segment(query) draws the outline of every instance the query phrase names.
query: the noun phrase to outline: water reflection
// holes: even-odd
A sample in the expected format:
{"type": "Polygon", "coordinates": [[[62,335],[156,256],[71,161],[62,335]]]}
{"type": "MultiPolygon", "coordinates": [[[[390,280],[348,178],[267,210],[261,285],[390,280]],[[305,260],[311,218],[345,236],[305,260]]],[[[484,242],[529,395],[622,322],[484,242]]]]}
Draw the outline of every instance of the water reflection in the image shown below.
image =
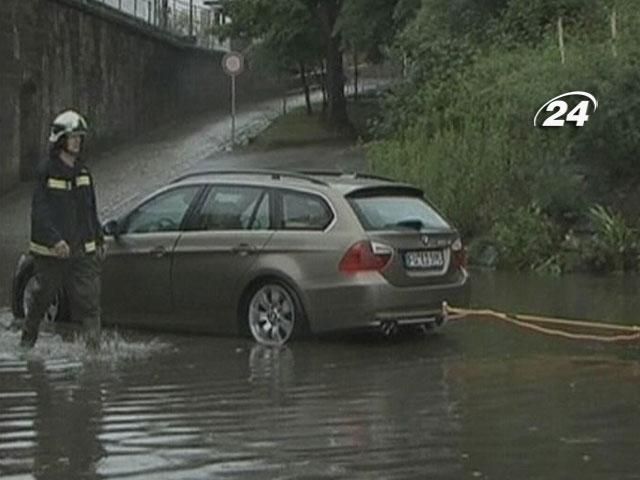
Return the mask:
{"type": "Polygon", "coordinates": [[[526,313],[635,325],[640,325],[640,276],[636,275],[602,276],[602,277],[576,274],[559,277],[543,275],[525,275],[507,272],[473,272],[473,299],[476,306],[486,307],[526,313]]]}
{"type": "Polygon", "coordinates": [[[159,358],[144,378],[135,373],[129,374],[119,389],[112,390],[105,407],[104,427],[100,437],[108,453],[100,464],[99,473],[106,477],[146,478],[162,474],[162,478],[268,478],[277,474],[278,478],[370,478],[373,472],[386,471],[386,478],[422,478],[425,474],[444,476],[460,471],[460,458],[454,442],[461,427],[451,400],[447,370],[437,362],[431,361],[421,342],[411,342],[415,358],[407,358],[393,369],[386,368],[394,355],[381,344],[351,344],[352,352],[341,343],[301,343],[278,349],[243,343],[221,340],[211,349],[211,344],[190,339],[188,350],[182,348],[179,355],[159,358]],[[208,357],[198,368],[189,368],[196,357],[208,357]],[[183,361],[182,368],[176,368],[178,359],[183,361]]]}
{"type": "Polygon", "coordinates": [[[475,363],[459,361],[450,368],[455,379],[454,390],[466,398],[460,405],[462,429],[460,443],[470,469],[492,478],[512,477],[514,472],[523,472],[529,478],[634,478],[637,431],[640,426],[634,407],[640,399],[638,361],[619,359],[616,351],[568,351],[564,354],[555,351],[541,352],[484,360],[475,363]]]}
{"type": "Polygon", "coordinates": [[[269,400],[273,400],[273,391],[279,387],[285,387],[278,398],[287,400],[266,409],[265,414],[254,419],[247,437],[252,444],[277,446],[296,467],[290,478],[319,475],[334,478],[369,478],[377,472],[385,472],[385,478],[434,478],[451,476],[462,469],[455,439],[461,428],[450,390],[447,365],[433,359],[422,341],[401,341],[395,346],[406,350],[401,360],[395,347],[389,350],[389,343],[366,343],[357,341],[344,343],[291,344],[285,351],[266,350],[262,347],[253,347],[250,363],[252,378],[267,382],[271,389],[267,393],[269,400]],[[295,355],[295,366],[293,374],[287,369],[294,366],[289,355],[295,355]]]}
{"type": "Polygon", "coordinates": [[[99,438],[103,401],[99,375],[85,368],[70,377],[64,372],[48,371],[45,362],[31,361],[27,363],[28,375],[28,383],[35,393],[35,413],[33,425],[35,440],[33,474],[36,479],[58,479],[81,478],[90,479],[101,478],[96,471],[96,464],[105,453],[99,438]]]}
{"type": "Polygon", "coordinates": [[[0,395],[0,473],[3,478],[33,478],[37,479],[100,478],[96,471],[96,464],[105,452],[98,439],[101,419],[102,393],[100,382],[101,375],[88,370],[78,369],[75,364],[61,360],[46,361],[35,359],[22,360],[3,358],[0,364],[0,376],[3,388],[0,395]]]}
{"type": "Polygon", "coordinates": [[[257,387],[264,387],[267,391],[270,398],[273,402],[283,404],[287,398],[287,392],[294,383],[295,378],[294,373],[294,353],[286,346],[281,348],[264,346],[257,344],[251,348],[249,358],[249,383],[257,387]]]}

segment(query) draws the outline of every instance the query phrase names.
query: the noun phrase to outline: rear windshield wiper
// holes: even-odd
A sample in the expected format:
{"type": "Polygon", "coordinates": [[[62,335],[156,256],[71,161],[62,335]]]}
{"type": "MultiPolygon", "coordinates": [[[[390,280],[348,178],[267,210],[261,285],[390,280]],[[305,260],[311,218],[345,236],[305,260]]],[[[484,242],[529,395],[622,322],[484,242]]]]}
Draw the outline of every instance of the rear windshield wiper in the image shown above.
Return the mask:
{"type": "Polygon", "coordinates": [[[390,226],[406,228],[418,231],[422,231],[424,224],[421,220],[415,219],[407,219],[398,222],[394,224],[388,225],[390,226]]]}

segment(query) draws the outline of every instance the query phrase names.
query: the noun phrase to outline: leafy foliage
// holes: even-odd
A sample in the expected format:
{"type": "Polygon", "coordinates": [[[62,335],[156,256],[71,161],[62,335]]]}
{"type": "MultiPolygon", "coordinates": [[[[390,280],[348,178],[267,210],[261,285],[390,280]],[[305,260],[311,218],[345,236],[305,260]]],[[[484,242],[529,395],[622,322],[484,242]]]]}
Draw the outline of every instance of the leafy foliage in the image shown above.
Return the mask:
{"type": "Polygon", "coordinates": [[[578,263],[600,270],[637,269],[637,238],[625,218],[608,210],[596,217],[587,205],[607,200],[618,187],[640,184],[640,163],[636,154],[640,139],[636,125],[640,124],[640,6],[630,0],[619,0],[615,4],[621,30],[614,56],[610,36],[610,19],[613,3],[603,0],[424,0],[416,16],[398,36],[393,47],[407,58],[407,76],[385,99],[384,115],[374,124],[378,140],[367,151],[373,169],[421,184],[466,236],[492,238],[497,244],[502,266],[554,272],[582,267],[578,263]],[[530,125],[535,111],[552,96],[572,90],[587,90],[601,100],[600,107],[583,128],[535,129],[530,125]],[[599,226],[592,235],[581,235],[567,255],[565,238],[577,224],[589,221],[599,226]],[[556,32],[558,16],[563,18],[567,63],[560,63],[556,32]]]}
{"type": "Polygon", "coordinates": [[[594,270],[601,271],[606,270],[623,271],[637,268],[638,255],[640,251],[640,238],[637,231],[629,226],[621,216],[600,205],[590,208],[589,215],[595,227],[595,233],[585,247],[585,258],[594,270]]]}
{"type": "Polygon", "coordinates": [[[302,1],[276,0],[226,0],[223,5],[226,12],[234,21],[221,27],[220,33],[224,35],[250,39],[259,39],[264,53],[268,52],[273,59],[277,59],[281,68],[286,69],[297,69],[300,62],[317,62],[322,56],[322,47],[318,25],[307,6],[302,1]]]}
{"type": "Polygon", "coordinates": [[[339,17],[336,22],[336,30],[340,32],[346,48],[351,48],[363,53],[367,59],[376,62],[382,61],[383,55],[383,49],[393,41],[395,32],[394,13],[397,1],[381,0],[350,0],[343,3],[339,17]]]}
{"type": "Polygon", "coordinates": [[[557,228],[539,206],[533,204],[526,207],[519,207],[507,213],[493,228],[493,236],[499,247],[501,266],[509,268],[521,269],[534,269],[547,268],[556,258],[554,254],[558,248],[559,233],[557,228]]]}

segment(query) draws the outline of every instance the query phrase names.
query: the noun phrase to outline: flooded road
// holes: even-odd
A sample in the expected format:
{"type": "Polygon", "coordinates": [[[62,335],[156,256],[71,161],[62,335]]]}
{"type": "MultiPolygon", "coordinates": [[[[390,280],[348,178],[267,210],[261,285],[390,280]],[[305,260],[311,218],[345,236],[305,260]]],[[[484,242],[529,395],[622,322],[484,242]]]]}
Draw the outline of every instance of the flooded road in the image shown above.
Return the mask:
{"type": "MultiPolygon", "coordinates": [[[[293,343],[281,350],[263,348],[246,339],[161,335],[121,332],[125,339],[113,335],[100,357],[88,355],[80,344],[45,335],[33,353],[25,357],[16,350],[17,332],[0,331],[0,478],[7,479],[147,479],[275,478],[279,479],[570,478],[640,479],[640,346],[607,346],[554,339],[525,332],[494,322],[471,320],[450,324],[441,335],[385,341],[370,336],[326,338],[293,343]]],[[[475,274],[474,306],[640,324],[640,279],[631,277],[610,278],[576,277],[555,278],[502,274],[475,274]]]]}

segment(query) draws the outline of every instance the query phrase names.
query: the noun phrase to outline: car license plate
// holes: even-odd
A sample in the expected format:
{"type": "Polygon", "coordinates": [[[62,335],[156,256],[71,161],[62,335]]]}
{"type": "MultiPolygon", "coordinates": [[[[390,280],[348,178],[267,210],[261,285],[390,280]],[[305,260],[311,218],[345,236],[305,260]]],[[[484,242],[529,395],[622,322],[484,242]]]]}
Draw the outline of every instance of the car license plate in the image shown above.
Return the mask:
{"type": "Polygon", "coordinates": [[[442,250],[429,250],[427,251],[414,251],[406,252],[404,256],[405,266],[410,269],[436,269],[444,267],[444,256],[442,250]]]}

